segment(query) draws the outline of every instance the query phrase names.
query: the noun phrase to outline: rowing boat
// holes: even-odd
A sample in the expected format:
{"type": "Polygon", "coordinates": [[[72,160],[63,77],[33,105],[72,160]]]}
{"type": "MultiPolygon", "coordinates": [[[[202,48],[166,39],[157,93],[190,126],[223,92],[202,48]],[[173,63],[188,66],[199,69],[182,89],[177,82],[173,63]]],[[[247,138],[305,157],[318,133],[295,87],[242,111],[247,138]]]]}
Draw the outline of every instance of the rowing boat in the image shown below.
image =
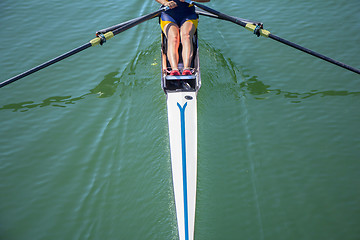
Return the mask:
{"type": "MultiPolygon", "coordinates": [[[[168,70],[170,66],[167,56],[166,46],[167,40],[166,36],[162,32],[162,76],[161,83],[167,98],[168,122],[170,148],[173,184],[179,239],[182,240],[192,240],[194,236],[195,213],[196,197],[197,167],[197,94],[201,84],[197,32],[193,38],[193,56],[191,68],[193,74],[186,76],[168,76],[168,70]]],[[[180,58],[178,67],[180,71],[183,69],[183,62],[181,58],[181,44],[179,48],[180,58]]]]}
{"type": "MultiPolygon", "coordinates": [[[[168,122],[169,136],[173,184],[179,239],[182,240],[193,240],[194,236],[197,176],[197,94],[201,86],[201,80],[199,60],[198,31],[196,31],[192,40],[193,46],[193,57],[191,65],[193,75],[187,76],[168,76],[170,65],[167,56],[167,39],[164,33],[161,34],[162,73],[161,84],[167,98],[168,122]]],[[[183,68],[182,48],[180,43],[179,52],[179,62],[178,67],[181,72],[183,68]]],[[[197,8],[196,10],[197,14],[206,16],[216,18],[216,15],[206,12],[197,8]]]]}

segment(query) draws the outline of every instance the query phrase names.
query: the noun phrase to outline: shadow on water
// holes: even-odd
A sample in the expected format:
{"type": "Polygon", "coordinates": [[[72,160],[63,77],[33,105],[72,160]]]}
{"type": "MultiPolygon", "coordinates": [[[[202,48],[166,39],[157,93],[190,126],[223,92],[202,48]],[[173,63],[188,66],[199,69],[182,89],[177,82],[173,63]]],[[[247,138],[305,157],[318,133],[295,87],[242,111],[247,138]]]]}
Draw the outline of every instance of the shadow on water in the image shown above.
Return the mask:
{"type": "Polygon", "coordinates": [[[280,89],[272,89],[270,85],[267,85],[262,82],[258,80],[256,76],[254,76],[247,79],[243,82],[240,85],[243,90],[244,88],[246,92],[254,96],[254,98],[260,100],[264,100],[268,99],[272,95],[278,95],[290,99],[292,103],[299,103],[308,98],[316,96],[324,97],[343,96],[360,96],[360,92],[354,92],[334,90],[328,90],[324,91],[312,90],[309,92],[299,93],[297,92],[283,91],[280,89]]]}
{"type": "Polygon", "coordinates": [[[89,91],[89,92],[77,97],[67,96],[55,96],[44,99],[41,103],[36,103],[33,101],[24,101],[24,102],[8,104],[1,107],[0,110],[12,110],[15,112],[19,111],[23,112],[40,107],[59,107],[63,108],[76,103],[77,102],[84,99],[90,95],[98,95],[98,98],[104,98],[112,96],[116,91],[116,90],[120,77],[116,77],[118,74],[118,72],[111,72],[105,76],[103,80],[94,88],[89,91]]]}
{"type": "MultiPolygon", "coordinates": [[[[301,93],[297,92],[284,91],[280,89],[275,89],[259,80],[256,76],[251,76],[244,74],[247,70],[242,67],[238,67],[230,59],[226,59],[222,54],[221,51],[214,48],[204,41],[199,41],[202,46],[201,51],[202,68],[207,67],[202,72],[202,79],[220,79],[224,77],[223,74],[230,75],[229,78],[233,80],[228,89],[234,91],[234,94],[240,97],[244,94],[249,94],[258,100],[265,100],[272,96],[281,96],[288,99],[291,99],[291,103],[299,103],[306,99],[316,96],[324,97],[343,96],[360,96],[360,92],[355,92],[332,90],[323,91],[313,90],[301,93]],[[211,66],[216,66],[216,69],[211,69],[211,66]]],[[[0,110],[10,110],[24,112],[40,107],[57,107],[64,108],[86,98],[90,95],[97,95],[98,98],[107,98],[113,96],[120,86],[120,90],[119,97],[123,96],[131,88],[141,88],[149,84],[154,77],[160,71],[150,72],[151,76],[143,72],[136,74],[136,68],[143,69],[149,67],[149,61],[154,62],[151,66],[159,65],[154,58],[157,54],[159,45],[156,41],[145,51],[141,51],[131,60],[126,68],[120,75],[118,71],[108,73],[101,82],[87,93],[77,97],[69,96],[53,96],[45,99],[41,102],[37,103],[31,100],[3,105],[0,110]]],[[[217,86],[225,83],[217,81],[203,81],[207,84],[217,86]]]]}
{"type": "Polygon", "coordinates": [[[243,67],[239,67],[230,59],[224,57],[220,50],[216,49],[206,42],[201,41],[201,45],[206,46],[206,56],[202,58],[202,66],[206,66],[207,73],[201,74],[204,81],[212,87],[218,88],[225,91],[230,91],[238,98],[246,95],[250,95],[257,100],[266,100],[272,97],[279,96],[290,100],[291,103],[300,103],[309,98],[317,96],[323,97],[346,96],[360,96],[360,92],[353,92],[342,90],[327,90],[323,91],[317,90],[312,90],[308,92],[299,92],[285,91],[277,88],[273,88],[269,85],[259,80],[257,76],[251,76],[247,74],[248,70],[243,67]],[[206,81],[210,79],[210,82],[206,81]],[[219,88],[222,84],[223,86],[219,88]]]}
{"type": "Polygon", "coordinates": [[[99,98],[107,98],[117,94],[121,97],[125,95],[130,94],[131,90],[142,88],[149,86],[154,78],[154,76],[160,73],[159,64],[155,57],[159,50],[160,42],[154,42],[144,51],[139,51],[137,55],[131,60],[129,62],[126,68],[121,72],[117,71],[111,72],[104,76],[104,79],[95,87],[88,92],[80,96],[72,97],[74,96],[53,96],[45,99],[41,102],[36,103],[35,101],[28,100],[23,102],[7,104],[0,107],[0,110],[12,110],[15,112],[25,112],[40,107],[57,107],[64,108],[86,98],[86,97],[95,95],[99,98]]]}

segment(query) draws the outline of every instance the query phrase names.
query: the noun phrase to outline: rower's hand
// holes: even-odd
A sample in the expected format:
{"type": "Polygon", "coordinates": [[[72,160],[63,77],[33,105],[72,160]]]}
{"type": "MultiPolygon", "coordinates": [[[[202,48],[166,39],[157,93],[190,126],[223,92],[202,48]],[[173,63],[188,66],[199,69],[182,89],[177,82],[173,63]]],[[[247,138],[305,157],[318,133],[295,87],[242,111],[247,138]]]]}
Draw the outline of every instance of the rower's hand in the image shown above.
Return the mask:
{"type": "Polygon", "coordinates": [[[165,3],[164,6],[169,7],[171,9],[178,7],[177,6],[176,2],[172,1],[169,1],[165,3]]]}

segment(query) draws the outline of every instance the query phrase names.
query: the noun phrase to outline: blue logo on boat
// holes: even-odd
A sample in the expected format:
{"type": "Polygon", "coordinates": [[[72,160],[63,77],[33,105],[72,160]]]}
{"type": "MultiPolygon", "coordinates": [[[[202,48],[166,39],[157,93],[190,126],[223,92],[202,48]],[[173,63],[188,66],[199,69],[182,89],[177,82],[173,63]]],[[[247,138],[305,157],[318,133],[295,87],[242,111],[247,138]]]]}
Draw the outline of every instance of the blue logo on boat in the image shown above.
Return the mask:
{"type": "Polygon", "coordinates": [[[183,186],[184,206],[184,210],[185,230],[185,239],[187,240],[189,239],[188,222],[188,211],[187,190],[187,181],[186,160],[186,145],[185,124],[185,110],[187,106],[187,102],[186,102],[183,107],[178,103],[177,104],[178,107],[180,111],[181,130],[181,134],[182,154],[182,159],[183,179],[183,186]]]}

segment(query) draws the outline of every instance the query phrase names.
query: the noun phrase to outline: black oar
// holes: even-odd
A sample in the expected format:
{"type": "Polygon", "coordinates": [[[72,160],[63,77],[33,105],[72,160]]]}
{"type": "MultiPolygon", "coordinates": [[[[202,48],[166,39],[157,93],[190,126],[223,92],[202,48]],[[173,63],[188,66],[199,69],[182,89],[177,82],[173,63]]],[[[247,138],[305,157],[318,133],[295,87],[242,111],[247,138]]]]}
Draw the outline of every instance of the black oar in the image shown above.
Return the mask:
{"type": "Polygon", "coordinates": [[[309,54],[346,69],[354,72],[360,75],[360,70],[358,69],[338,61],[306,48],[282,38],[277,36],[262,28],[262,24],[255,24],[246,22],[239,18],[234,17],[224,14],[199,3],[188,0],[186,0],[187,3],[192,4],[208,12],[217,16],[221,19],[229,21],[239,25],[249,30],[254,32],[258,36],[262,36],[267,37],[287,45],[309,54]]]}
{"type": "MultiPolygon", "coordinates": [[[[195,9],[197,10],[195,10],[197,14],[205,16],[214,18],[223,20],[227,20],[228,22],[228,19],[223,18],[219,16],[208,12],[202,9],[198,8],[195,9]]],[[[254,25],[263,25],[263,23],[262,22],[254,21],[246,19],[230,16],[233,18],[237,20],[237,21],[241,21],[246,23],[250,23],[254,25]]]]}
{"type": "Polygon", "coordinates": [[[140,18],[137,18],[121,23],[104,29],[100,30],[99,30],[95,33],[97,34],[95,35],[104,34],[110,31],[114,31],[115,30],[123,27],[129,24],[133,24],[132,23],[136,22],[142,18],[143,17],[138,17],[140,18]]]}
{"type": "Polygon", "coordinates": [[[65,59],[90,47],[95,46],[99,44],[101,45],[111,38],[118,34],[127,30],[143,22],[151,19],[157,16],[162,12],[167,10],[167,7],[164,7],[154,12],[132,20],[123,23],[115,26],[117,28],[112,27],[109,31],[105,32],[99,31],[97,33],[97,37],[85,44],[66,53],[35,67],[29,70],[0,83],[0,88],[1,88],[9,84],[27,76],[38,71],[47,67],[55,63],[65,59]]]}

